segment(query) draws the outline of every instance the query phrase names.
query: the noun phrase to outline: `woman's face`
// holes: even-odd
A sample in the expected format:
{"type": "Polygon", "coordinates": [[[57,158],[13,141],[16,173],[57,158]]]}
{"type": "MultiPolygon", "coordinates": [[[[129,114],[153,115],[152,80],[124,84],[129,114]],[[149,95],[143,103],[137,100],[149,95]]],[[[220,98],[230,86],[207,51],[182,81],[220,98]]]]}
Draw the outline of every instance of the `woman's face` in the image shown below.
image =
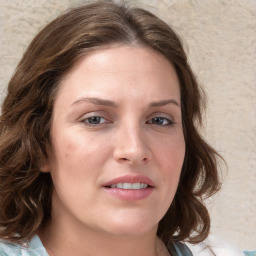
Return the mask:
{"type": "Polygon", "coordinates": [[[52,149],[52,155],[48,163],[54,185],[53,198],[52,218],[65,225],[70,224],[78,229],[106,232],[107,234],[126,235],[142,234],[156,231],[158,223],[168,209],[174,197],[178,184],[185,153],[185,145],[182,127],[179,83],[174,69],[165,57],[151,49],[142,47],[116,45],[107,48],[95,51],[79,60],[73,68],[65,77],[61,83],[54,106],[51,131],[52,149]]]}

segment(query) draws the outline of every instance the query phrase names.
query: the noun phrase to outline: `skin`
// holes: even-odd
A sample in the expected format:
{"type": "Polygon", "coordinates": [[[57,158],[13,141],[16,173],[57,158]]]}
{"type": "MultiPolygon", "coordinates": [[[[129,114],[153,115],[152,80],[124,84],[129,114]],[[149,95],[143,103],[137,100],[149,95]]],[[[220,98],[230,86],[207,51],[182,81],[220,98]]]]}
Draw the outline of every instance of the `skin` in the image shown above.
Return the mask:
{"type": "Polygon", "coordinates": [[[164,56],[149,48],[136,46],[118,45],[113,46],[94,51],[79,60],[72,69],[63,79],[56,97],[53,112],[51,132],[52,146],[52,155],[42,167],[42,172],[51,172],[54,188],[52,199],[52,218],[45,228],[40,230],[39,235],[50,255],[96,255],[107,256],[114,255],[126,256],[131,255],[142,256],[168,255],[163,245],[156,237],[158,223],[167,211],[174,197],[178,184],[185,153],[185,147],[181,116],[179,83],[174,68],[164,56]],[[103,184],[117,177],[137,174],[146,176],[154,182],[153,192],[147,197],[141,200],[123,200],[108,193],[104,189],[103,184]]]}

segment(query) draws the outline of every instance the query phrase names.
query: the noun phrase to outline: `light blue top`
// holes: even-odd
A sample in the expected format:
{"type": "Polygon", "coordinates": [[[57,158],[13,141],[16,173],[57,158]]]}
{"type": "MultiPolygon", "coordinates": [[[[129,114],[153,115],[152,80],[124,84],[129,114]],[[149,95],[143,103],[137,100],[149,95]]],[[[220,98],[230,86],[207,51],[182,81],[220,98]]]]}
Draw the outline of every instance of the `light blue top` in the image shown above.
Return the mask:
{"type": "MultiPolygon", "coordinates": [[[[36,234],[27,244],[19,244],[6,241],[0,240],[0,256],[49,256],[42,243],[40,239],[36,234]]],[[[169,250],[172,255],[179,256],[193,256],[191,252],[187,246],[185,244],[181,243],[175,243],[173,247],[175,248],[169,248],[169,250]]],[[[256,250],[252,251],[245,251],[243,252],[245,256],[256,256],[256,250]]]]}
{"type": "Polygon", "coordinates": [[[41,242],[40,238],[36,235],[29,241],[29,243],[21,245],[19,244],[6,241],[1,241],[0,246],[0,256],[49,256],[41,242]]]}
{"type": "MultiPolygon", "coordinates": [[[[14,243],[7,241],[3,241],[3,239],[0,243],[0,256],[49,256],[42,243],[40,239],[36,234],[27,244],[20,244],[14,243]]],[[[174,248],[175,252],[172,251],[174,250],[170,250],[173,254],[171,255],[175,254],[178,256],[192,256],[192,254],[190,250],[189,250],[187,246],[181,243],[176,243],[175,245],[174,243],[174,248]]]]}
{"type": "Polygon", "coordinates": [[[245,251],[243,252],[245,256],[256,256],[256,250],[252,250],[254,251],[245,251]]]}

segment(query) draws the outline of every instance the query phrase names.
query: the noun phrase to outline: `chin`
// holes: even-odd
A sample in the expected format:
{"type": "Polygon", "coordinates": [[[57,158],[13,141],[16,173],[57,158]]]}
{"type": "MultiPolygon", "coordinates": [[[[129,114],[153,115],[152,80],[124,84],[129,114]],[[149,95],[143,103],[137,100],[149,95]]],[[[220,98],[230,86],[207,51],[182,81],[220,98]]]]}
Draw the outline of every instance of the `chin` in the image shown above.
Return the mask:
{"type": "Polygon", "coordinates": [[[155,223],[155,221],[144,219],[146,218],[139,219],[135,219],[127,218],[124,220],[117,220],[116,218],[114,222],[112,221],[108,223],[109,225],[105,228],[111,233],[114,235],[125,236],[139,236],[147,234],[152,232],[153,231],[157,232],[158,223],[155,223]]]}
{"type": "Polygon", "coordinates": [[[112,228],[109,233],[116,236],[131,237],[142,236],[151,233],[153,231],[157,230],[157,226],[156,228],[150,227],[145,228],[147,227],[140,228],[142,227],[133,227],[133,228],[125,226],[123,227],[112,228]]]}

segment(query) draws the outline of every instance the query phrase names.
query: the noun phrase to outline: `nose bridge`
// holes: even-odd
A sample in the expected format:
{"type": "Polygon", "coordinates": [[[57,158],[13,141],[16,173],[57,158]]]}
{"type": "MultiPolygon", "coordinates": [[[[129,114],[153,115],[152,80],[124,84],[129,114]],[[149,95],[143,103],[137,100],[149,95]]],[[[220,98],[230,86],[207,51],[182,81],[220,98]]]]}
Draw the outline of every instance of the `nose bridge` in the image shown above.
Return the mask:
{"type": "Polygon", "coordinates": [[[117,134],[117,138],[115,150],[115,156],[116,160],[120,161],[127,161],[131,163],[139,162],[149,160],[151,155],[150,150],[148,143],[148,142],[145,137],[145,131],[142,125],[141,126],[139,122],[137,122],[130,120],[126,120],[128,121],[120,125],[117,134]]]}

